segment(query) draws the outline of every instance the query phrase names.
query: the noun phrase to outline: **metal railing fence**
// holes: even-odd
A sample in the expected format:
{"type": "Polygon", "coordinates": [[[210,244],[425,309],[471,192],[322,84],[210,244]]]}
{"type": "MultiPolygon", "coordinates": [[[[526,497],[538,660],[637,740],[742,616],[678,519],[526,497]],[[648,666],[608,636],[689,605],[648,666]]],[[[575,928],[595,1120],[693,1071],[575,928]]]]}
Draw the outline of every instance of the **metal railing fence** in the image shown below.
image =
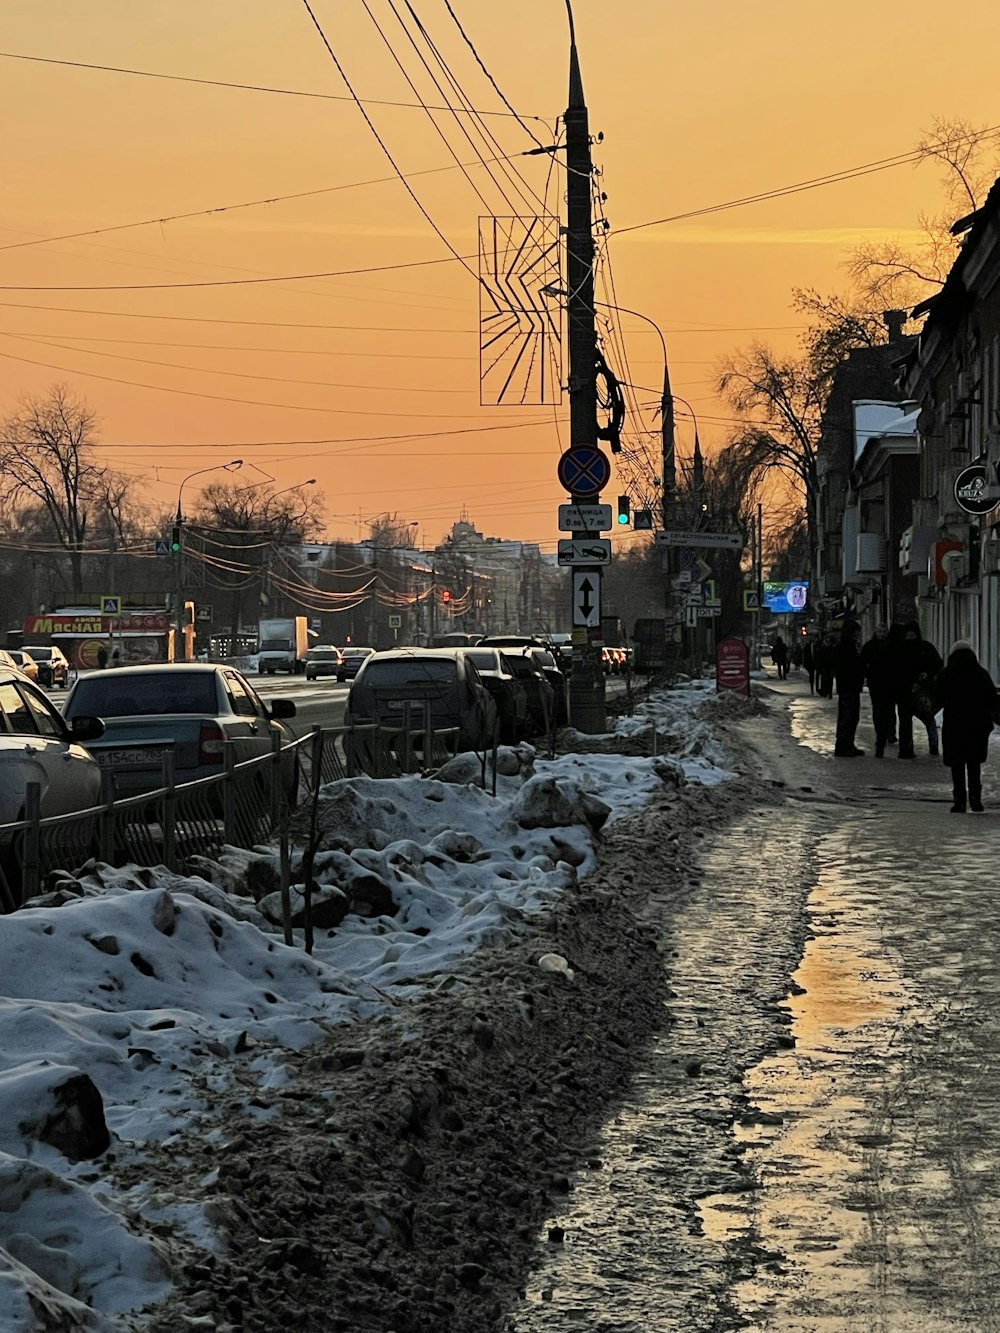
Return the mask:
{"type": "Polygon", "coordinates": [[[457,752],[458,728],[419,731],[371,724],[316,729],[285,746],[275,731],[272,752],[236,763],[233,742],[226,742],[222,772],[180,785],[174,781],[172,750],[164,750],[161,785],[155,790],[131,796],[117,794],[111,770],[102,771],[102,798],[99,806],[67,814],[41,817],[39,783],[27,783],[23,819],[0,826],[0,912],[10,912],[40,892],[44,882],[61,870],[71,876],[93,857],[109,865],[139,864],[183,872],[196,857],[216,858],[226,845],[250,849],[275,839],[304,794],[312,794],[324,783],[361,775],[384,779],[435,768],[457,752]]]}

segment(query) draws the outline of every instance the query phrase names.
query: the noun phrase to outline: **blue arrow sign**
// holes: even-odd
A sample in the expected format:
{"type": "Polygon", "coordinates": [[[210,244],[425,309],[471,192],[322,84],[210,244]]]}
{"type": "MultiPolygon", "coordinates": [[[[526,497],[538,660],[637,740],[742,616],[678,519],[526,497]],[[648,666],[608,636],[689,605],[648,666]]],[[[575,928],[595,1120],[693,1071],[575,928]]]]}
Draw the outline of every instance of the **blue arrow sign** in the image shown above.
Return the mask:
{"type": "Polygon", "coordinates": [[[611,468],[609,460],[596,446],[578,446],[567,449],[560,457],[557,470],[558,479],[568,493],[574,496],[583,497],[597,496],[610,480],[611,468]]]}

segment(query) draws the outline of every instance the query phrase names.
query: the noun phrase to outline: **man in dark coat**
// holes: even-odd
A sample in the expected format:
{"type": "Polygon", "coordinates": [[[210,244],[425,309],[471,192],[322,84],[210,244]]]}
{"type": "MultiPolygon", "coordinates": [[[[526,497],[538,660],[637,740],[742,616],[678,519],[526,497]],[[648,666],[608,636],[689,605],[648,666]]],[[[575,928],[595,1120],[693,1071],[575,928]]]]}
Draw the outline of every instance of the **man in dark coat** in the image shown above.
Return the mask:
{"type": "Polygon", "coordinates": [[[833,698],[834,673],[834,663],[839,642],[839,638],[837,634],[831,631],[819,637],[815,650],[815,658],[818,680],[817,692],[822,697],[833,698]]]}
{"type": "Polygon", "coordinates": [[[894,692],[898,715],[899,759],[914,759],[913,718],[916,712],[927,729],[930,755],[938,755],[938,735],[933,713],[921,712],[919,702],[915,709],[916,687],[919,683],[921,696],[930,696],[935,682],[943,666],[941,656],[930,642],[923,639],[918,624],[914,621],[903,624],[892,651],[894,692]]]}
{"type": "Polygon", "coordinates": [[[816,641],[814,635],[809,635],[805,640],[803,648],[803,661],[807,674],[811,693],[815,693],[816,675],[816,641]]]}
{"type": "Polygon", "coordinates": [[[856,621],[846,620],[843,625],[839,642],[833,652],[833,671],[838,697],[838,711],[835,750],[835,757],[859,757],[865,753],[855,745],[855,736],[860,717],[860,701],[865,679],[860,650],[860,625],[856,621]]]}
{"type": "Polygon", "coordinates": [[[966,799],[972,812],[982,812],[981,764],[987,759],[989,735],[994,724],[994,714],[997,704],[997,691],[987,671],[979,663],[972,647],[967,641],[959,641],[953,647],[947,663],[934,684],[932,698],[935,707],[944,709],[943,740],[943,763],[951,769],[953,789],[952,813],[966,812],[966,799]]]}
{"type": "Polygon", "coordinates": [[[869,692],[876,742],[875,755],[880,758],[884,756],[886,745],[896,739],[896,707],[893,690],[892,647],[890,643],[888,625],[883,622],[877,625],[874,634],[861,648],[861,661],[865,679],[869,692]]]}
{"type": "Polygon", "coordinates": [[[788,669],[788,648],[780,634],[777,634],[773,642],[771,652],[772,663],[777,667],[778,680],[787,679],[788,669]]]}

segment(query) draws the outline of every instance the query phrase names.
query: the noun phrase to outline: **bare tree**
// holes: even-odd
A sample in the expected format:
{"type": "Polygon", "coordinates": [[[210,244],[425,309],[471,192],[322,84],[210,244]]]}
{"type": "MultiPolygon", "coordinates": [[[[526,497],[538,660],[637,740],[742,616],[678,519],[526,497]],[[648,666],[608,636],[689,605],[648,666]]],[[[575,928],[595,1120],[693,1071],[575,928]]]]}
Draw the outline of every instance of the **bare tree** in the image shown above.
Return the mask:
{"type": "Polygon", "coordinates": [[[233,639],[238,635],[243,610],[250,605],[253,615],[272,598],[272,583],[295,583],[295,571],[277,575],[276,570],[287,559],[287,553],[322,530],[326,515],[323,493],[310,490],[304,485],[275,493],[274,487],[241,486],[236,481],[215,483],[204,489],[193,518],[185,527],[185,549],[188,555],[187,572],[191,578],[194,563],[200,563],[205,584],[231,593],[231,625],[233,639]]]}
{"type": "Polygon", "coordinates": [[[76,399],[65,385],[56,384],[44,396],[26,396],[17,411],[0,425],[0,499],[10,509],[36,508],[44,514],[54,542],[66,552],[70,565],[72,590],[76,595],[83,592],[83,558],[92,509],[100,505],[109,470],[96,462],[93,453],[96,417],[83,401],[76,399]]]}
{"type": "Polygon", "coordinates": [[[937,118],[917,146],[917,163],[934,162],[942,169],[941,180],[944,192],[944,207],[936,214],[921,213],[917,219],[924,238],[916,247],[907,247],[898,240],[863,243],[855,248],[846,266],[860,294],[881,306],[912,306],[942,284],[957,254],[958,241],[950,229],[957,220],[978,209],[1000,170],[1000,149],[996,132],[959,118],[937,118]]]}

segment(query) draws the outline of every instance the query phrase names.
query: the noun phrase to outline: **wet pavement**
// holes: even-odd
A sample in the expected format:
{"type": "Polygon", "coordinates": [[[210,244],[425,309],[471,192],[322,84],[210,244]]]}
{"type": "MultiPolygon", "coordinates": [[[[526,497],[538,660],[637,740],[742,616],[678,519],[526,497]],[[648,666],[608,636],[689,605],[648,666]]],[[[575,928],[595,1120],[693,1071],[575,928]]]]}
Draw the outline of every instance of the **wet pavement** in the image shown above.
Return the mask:
{"type": "Polygon", "coordinates": [[[996,948],[1000,911],[992,863],[1000,844],[1000,748],[984,771],[985,815],[951,815],[947,769],[930,756],[918,723],[916,761],[875,760],[867,701],[858,738],[866,757],[840,761],[831,757],[836,702],[817,698],[794,675],[763,684],[771,714],[741,727],[778,796],[710,836],[683,884],[665,885],[653,895],[648,922],[659,934],[671,984],[667,1018],[621,1112],[604,1128],[560,1213],[549,1218],[528,1289],[511,1326],[519,1333],[650,1333],[751,1329],[780,1333],[938,1333],[1000,1329],[1000,954],[996,948]]]}

